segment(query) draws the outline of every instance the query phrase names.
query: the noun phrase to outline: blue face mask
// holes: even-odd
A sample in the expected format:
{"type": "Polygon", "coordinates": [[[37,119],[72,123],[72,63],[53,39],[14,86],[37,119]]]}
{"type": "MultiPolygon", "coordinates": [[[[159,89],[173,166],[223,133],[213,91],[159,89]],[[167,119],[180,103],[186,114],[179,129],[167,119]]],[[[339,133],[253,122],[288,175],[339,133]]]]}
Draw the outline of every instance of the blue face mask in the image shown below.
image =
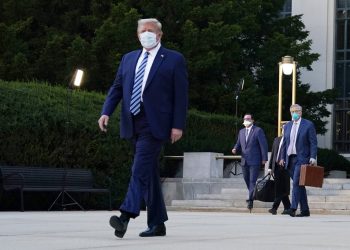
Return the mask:
{"type": "Polygon", "coordinates": [[[140,34],[139,35],[140,39],[139,39],[141,44],[144,48],[149,49],[155,47],[157,44],[156,34],[152,32],[147,31],[140,34]]]}
{"type": "Polygon", "coordinates": [[[293,112],[292,115],[292,119],[296,121],[297,120],[300,118],[299,114],[295,112],[293,112]]]}

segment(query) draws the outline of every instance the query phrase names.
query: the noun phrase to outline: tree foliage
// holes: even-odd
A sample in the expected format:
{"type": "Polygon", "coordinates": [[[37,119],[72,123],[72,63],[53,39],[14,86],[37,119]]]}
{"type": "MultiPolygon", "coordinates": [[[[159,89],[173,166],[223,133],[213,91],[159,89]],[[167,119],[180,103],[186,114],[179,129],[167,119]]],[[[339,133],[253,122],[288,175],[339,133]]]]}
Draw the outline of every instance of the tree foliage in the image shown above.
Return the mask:
{"type": "MultiPolygon", "coordinates": [[[[285,0],[170,0],[166,1],[156,0],[137,1],[133,0],[54,0],[50,1],[38,0],[25,1],[3,0],[0,4],[0,78],[6,80],[27,80],[36,79],[54,84],[67,84],[75,68],[80,67],[86,69],[87,76],[83,87],[90,90],[106,91],[112,82],[121,57],[125,53],[140,47],[136,35],[136,23],[139,18],[156,17],[162,22],[164,35],[162,43],[167,47],[178,50],[184,54],[188,64],[190,83],[190,106],[199,110],[215,113],[235,114],[235,94],[239,80],[245,78],[244,90],[240,92],[239,105],[239,116],[246,112],[254,113],[256,118],[266,123],[277,124],[277,101],[278,63],[283,55],[292,55],[298,62],[298,66],[310,70],[313,62],[318,59],[318,54],[310,52],[311,42],[299,15],[283,18],[278,15],[285,0]]],[[[308,83],[301,83],[298,78],[298,103],[305,107],[305,115],[315,121],[319,133],[325,133],[325,123],[323,117],[330,116],[325,104],[333,102],[334,93],[330,91],[311,93],[308,83]]],[[[289,119],[290,90],[287,83],[284,99],[284,119],[289,119]]]]}

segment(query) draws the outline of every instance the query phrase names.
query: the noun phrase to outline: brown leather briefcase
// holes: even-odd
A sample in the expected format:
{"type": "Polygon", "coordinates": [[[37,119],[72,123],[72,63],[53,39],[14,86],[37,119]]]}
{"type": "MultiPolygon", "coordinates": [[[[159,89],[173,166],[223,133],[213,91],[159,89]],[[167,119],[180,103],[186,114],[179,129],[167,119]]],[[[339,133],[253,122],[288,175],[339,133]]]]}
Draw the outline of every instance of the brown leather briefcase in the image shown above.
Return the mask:
{"type": "Polygon", "coordinates": [[[320,187],[321,188],[323,184],[324,172],[324,168],[319,166],[307,165],[302,165],[301,167],[300,174],[299,185],[302,186],[320,187]]]}

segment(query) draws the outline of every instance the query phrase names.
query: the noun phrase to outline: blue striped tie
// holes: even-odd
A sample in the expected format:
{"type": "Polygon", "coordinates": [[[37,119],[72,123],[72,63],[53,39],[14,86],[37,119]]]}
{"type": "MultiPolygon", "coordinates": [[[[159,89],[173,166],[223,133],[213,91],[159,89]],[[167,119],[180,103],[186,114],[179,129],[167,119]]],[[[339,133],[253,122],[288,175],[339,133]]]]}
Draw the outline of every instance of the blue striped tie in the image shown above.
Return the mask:
{"type": "Polygon", "coordinates": [[[144,76],[145,68],[147,64],[148,56],[149,52],[144,53],[144,57],[137,71],[135,76],[133,89],[131,99],[130,106],[130,110],[133,115],[137,115],[140,111],[140,107],[141,95],[142,85],[144,76]]]}

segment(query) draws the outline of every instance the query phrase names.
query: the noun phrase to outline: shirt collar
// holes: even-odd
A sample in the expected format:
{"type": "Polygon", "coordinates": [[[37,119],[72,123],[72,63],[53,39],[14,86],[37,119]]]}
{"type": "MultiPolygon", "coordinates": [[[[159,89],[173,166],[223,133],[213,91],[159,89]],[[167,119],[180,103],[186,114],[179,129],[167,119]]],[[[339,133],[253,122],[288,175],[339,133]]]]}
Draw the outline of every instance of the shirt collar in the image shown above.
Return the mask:
{"type": "Polygon", "coordinates": [[[296,122],[293,121],[293,124],[299,125],[302,119],[300,116],[300,119],[296,122]]]}
{"type": "MultiPolygon", "coordinates": [[[[149,57],[150,56],[154,58],[158,52],[161,46],[160,42],[159,42],[156,47],[148,51],[149,53],[149,57]]],[[[147,53],[147,50],[144,48],[143,48],[142,53],[143,55],[146,51],[147,53]]]]}

